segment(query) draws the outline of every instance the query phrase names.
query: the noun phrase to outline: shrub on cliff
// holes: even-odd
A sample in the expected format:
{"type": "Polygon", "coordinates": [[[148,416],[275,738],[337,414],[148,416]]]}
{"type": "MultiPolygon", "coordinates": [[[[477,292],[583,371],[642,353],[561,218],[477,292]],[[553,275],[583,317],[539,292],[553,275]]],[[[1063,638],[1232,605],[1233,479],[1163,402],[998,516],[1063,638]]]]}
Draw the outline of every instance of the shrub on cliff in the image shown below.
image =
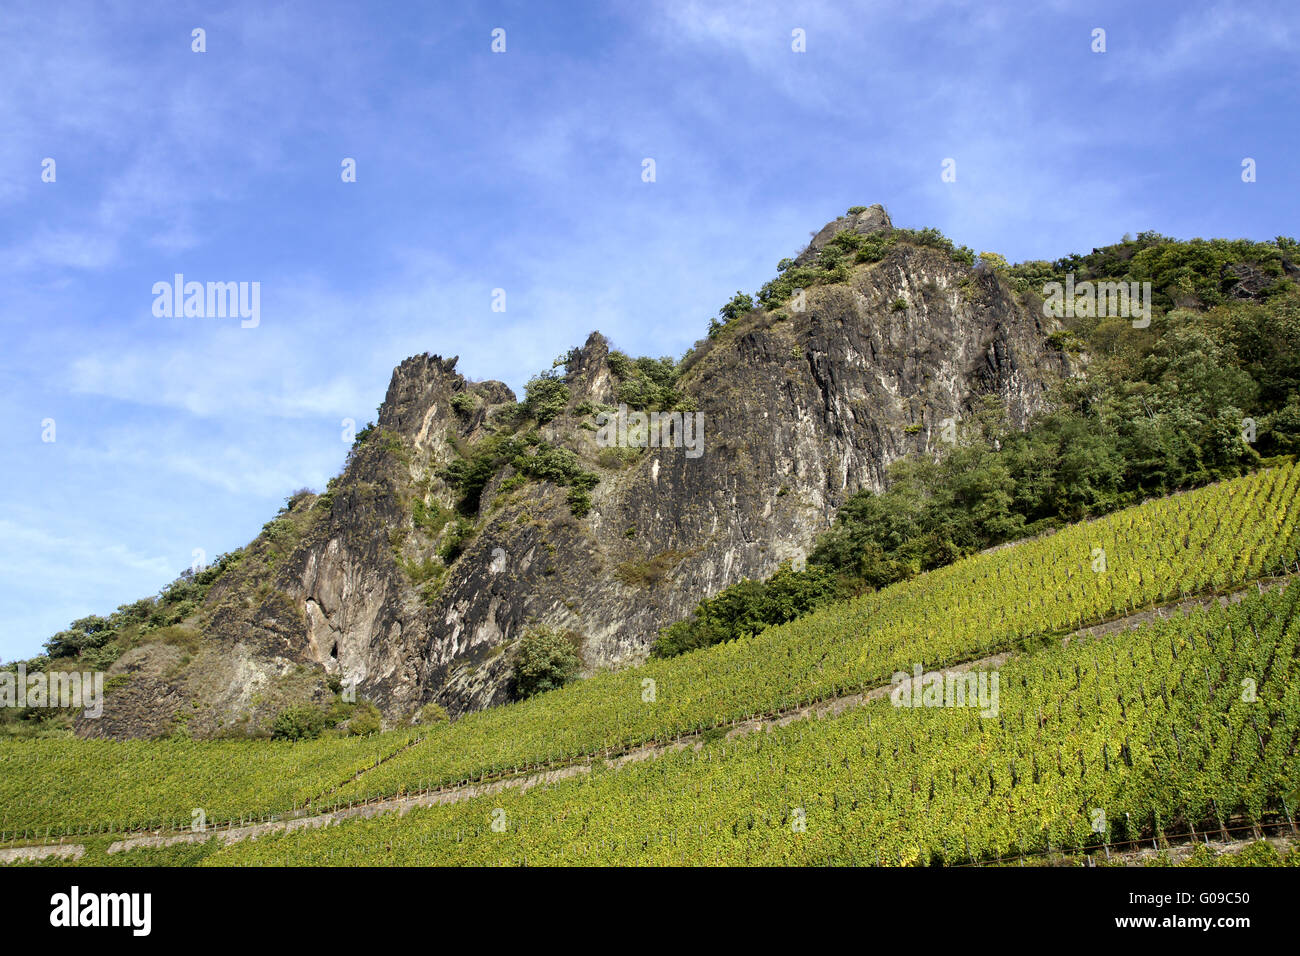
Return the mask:
{"type": "Polygon", "coordinates": [[[569,399],[569,390],[566,384],[552,372],[536,376],[526,383],[526,399],[524,403],[527,413],[540,424],[548,422],[564,411],[569,399]]]}
{"type": "Polygon", "coordinates": [[[576,677],[581,665],[571,636],[544,626],[528,631],[520,642],[513,670],[515,698],[522,700],[535,694],[559,688],[576,677]]]}
{"type": "Polygon", "coordinates": [[[298,741],[318,738],[325,728],[326,718],[322,711],[311,706],[296,705],[284,709],[275,718],[272,725],[272,739],[278,739],[298,741]]]}

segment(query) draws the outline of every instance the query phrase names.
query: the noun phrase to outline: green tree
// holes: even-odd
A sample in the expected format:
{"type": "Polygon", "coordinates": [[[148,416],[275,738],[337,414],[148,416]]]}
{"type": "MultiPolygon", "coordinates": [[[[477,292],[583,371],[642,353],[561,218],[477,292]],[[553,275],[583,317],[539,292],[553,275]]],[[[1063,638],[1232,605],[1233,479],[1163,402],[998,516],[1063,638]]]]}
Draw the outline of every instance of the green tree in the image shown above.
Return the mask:
{"type": "Polygon", "coordinates": [[[582,664],[575,648],[574,636],[543,625],[528,631],[520,641],[513,668],[513,686],[516,699],[524,699],[543,692],[556,689],[576,678],[582,664]]]}
{"type": "Polygon", "coordinates": [[[719,316],[727,323],[754,310],[754,303],[752,297],[738,290],[734,297],[719,310],[719,316]]]}
{"type": "Polygon", "coordinates": [[[526,398],[524,404],[527,414],[534,418],[541,424],[547,423],[564,411],[569,399],[569,390],[565,382],[552,371],[534,377],[525,384],[526,398]]]}
{"type": "Polygon", "coordinates": [[[326,719],[322,711],[314,707],[303,705],[295,705],[284,709],[277,715],[272,724],[272,738],[297,741],[318,738],[324,730],[326,719]]]}

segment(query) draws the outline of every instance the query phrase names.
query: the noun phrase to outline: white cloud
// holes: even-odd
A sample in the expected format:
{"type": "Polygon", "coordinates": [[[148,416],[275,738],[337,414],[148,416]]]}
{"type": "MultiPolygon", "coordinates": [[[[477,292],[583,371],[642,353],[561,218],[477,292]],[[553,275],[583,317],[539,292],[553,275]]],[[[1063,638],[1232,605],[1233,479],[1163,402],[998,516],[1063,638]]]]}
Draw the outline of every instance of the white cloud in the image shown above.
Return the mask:
{"type": "Polygon", "coordinates": [[[1201,7],[1183,13],[1168,35],[1129,37],[1126,65],[1152,77],[1169,77],[1204,71],[1223,71],[1226,66],[1241,62],[1243,58],[1254,60],[1272,53],[1292,55],[1300,51],[1300,29],[1277,10],[1264,14],[1236,2],[1215,4],[1208,9],[1201,7]]]}

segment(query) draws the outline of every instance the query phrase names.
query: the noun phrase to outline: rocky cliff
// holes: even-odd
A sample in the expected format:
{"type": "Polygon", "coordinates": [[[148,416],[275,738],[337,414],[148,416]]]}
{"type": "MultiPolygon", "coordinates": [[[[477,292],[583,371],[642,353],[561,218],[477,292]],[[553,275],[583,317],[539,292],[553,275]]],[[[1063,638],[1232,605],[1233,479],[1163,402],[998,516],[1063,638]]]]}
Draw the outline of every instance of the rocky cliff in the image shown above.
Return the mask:
{"type": "Polygon", "coordinates": [[[118,736],[163,733],[182,725],[195,735],[264,728],[277,710],[292,701],[326,701],[340,684],[378,705],[388,723],[402,722],[428,702],[441,702],[453,715],[508,700],[511,647],[529,627],[545,624],[573,634],[588,672],[643,660],[660,627],[686,616],[698,601],[745,577],[763,577],[806,550],[846,498],[861,488],[880,488],[888,465],[899,456],[936,447],[944,420],[959,419],[989,395],[1001,401],[1012,421],[1023,424],[1042,407],[1051,381],[1069,371],[1036,304],[1015,297],[995,273],[894,232],[886,212],[877,205],[829,223],[792,265],[795,269],[822,261],[836,236],[889,238],[878,260],[849,265],[795,299],[737,316],[690,352],[674,371],[673,394],[679,417],[666,427],[667,447],[609,448],[603,440],[635,368],[597,332],[571,354],[545,391],[550,404],[523,403],[501,382],[470,382],[456,370],[456,360],[424,354],[396,367],[376,425],[361,435],[343,472],[323,495],[299,494],[217,581],[178,638],[138,646],[113,665],[119,679],[101,720],[81,723],[82,734],[118,736]]]}

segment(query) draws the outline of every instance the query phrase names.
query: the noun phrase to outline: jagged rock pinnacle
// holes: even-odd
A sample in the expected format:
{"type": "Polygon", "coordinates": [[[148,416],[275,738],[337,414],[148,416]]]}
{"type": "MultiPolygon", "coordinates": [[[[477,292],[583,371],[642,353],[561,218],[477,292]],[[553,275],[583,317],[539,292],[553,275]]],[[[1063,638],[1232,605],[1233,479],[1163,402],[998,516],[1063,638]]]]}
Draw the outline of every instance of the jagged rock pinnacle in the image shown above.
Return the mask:
{"type": "Polygon", "coordinates": [[[881,204],[874,204],[859,212],[846,214],[828,223],[814,236],[809,245],[795,260],[796,265],[802,265],[814,258],[821,250],[839,231],[846,230],[863,235],[892,229],[892,222],[887,212],[881,204]]]}

